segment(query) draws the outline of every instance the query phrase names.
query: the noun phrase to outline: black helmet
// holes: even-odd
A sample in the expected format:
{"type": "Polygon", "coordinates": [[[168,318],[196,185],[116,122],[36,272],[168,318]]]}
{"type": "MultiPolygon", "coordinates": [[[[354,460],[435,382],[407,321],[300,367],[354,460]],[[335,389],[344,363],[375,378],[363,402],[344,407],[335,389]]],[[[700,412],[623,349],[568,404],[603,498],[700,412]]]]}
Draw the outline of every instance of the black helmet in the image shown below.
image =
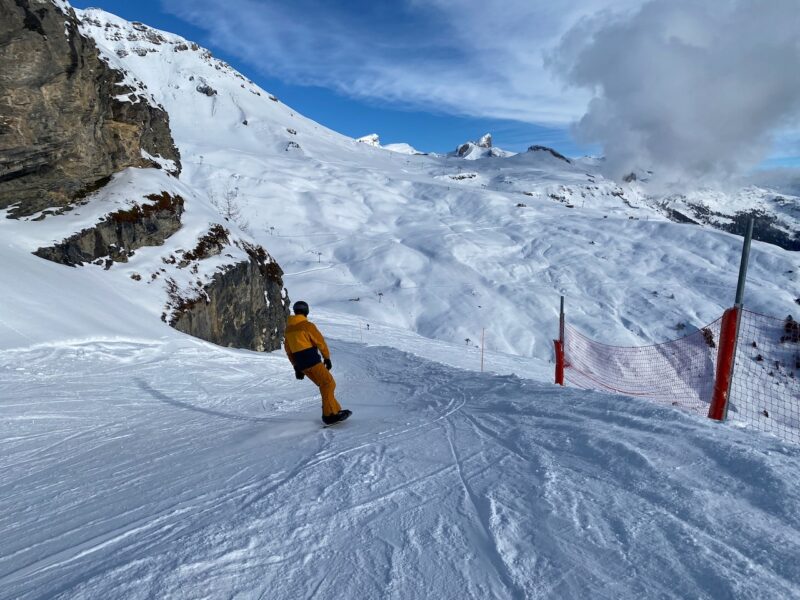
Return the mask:
{"type": "Polygon", "coordinates": [[[293,310],[295,315],[301,315],[308,316],[309,312],[309,305],[304,301],[296,301],[293,306],[293,310]]]}

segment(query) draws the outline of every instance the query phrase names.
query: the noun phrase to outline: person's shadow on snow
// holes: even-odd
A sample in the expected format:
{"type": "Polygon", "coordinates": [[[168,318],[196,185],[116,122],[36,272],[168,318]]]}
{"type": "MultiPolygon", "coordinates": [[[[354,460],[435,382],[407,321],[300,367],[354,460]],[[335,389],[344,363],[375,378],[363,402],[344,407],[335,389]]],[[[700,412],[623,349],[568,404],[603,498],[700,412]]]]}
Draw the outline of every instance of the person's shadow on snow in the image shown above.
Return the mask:
{"type": "Polygon", "coordinates": [[[193,405],[189,403],[174,399],[155,389],[141,378],[134,378],[136,385],[142,390],[148,393],[154,398],[163,402],[177,407],[194,411],[221,418],[247,422],[261,423],[274,422],[275,418],[263,417],[256,417],[246,416],[229,413],[193,405]]]}

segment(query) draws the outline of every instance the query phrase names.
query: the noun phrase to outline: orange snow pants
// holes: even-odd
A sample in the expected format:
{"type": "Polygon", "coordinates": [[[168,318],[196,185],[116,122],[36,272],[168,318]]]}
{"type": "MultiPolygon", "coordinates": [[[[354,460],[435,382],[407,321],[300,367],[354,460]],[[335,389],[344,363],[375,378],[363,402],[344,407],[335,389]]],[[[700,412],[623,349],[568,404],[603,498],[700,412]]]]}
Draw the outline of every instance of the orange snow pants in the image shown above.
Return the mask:
{"type": "Polygon", "coordinates": [[[341,408],[335,397],[334,392],[336,385],[334,378],[321,362],[303,371],[308,378],[319,387],[322,398],[322,412],[323,416],[331,415],[339,412],[341,408]]]}

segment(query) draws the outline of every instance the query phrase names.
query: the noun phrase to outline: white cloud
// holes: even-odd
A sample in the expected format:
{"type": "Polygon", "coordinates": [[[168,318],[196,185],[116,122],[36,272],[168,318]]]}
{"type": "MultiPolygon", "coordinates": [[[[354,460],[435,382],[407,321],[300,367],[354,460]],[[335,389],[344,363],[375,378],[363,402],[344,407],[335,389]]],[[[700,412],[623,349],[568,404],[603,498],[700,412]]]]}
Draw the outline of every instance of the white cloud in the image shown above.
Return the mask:
{"type": "Polygon", "coordinates": [[[668,178],[677,180],[705,175],[727,177],[753,167],[771,152],[791,149],[800,115],[800,8],[796,0],[718,0],[711,4],[690,0],[651,0],[639,10],[625,16],[604,14],[584,20],[566,34],[553,58],[552,67],[575,85],[593,91],[594,97],[575,130],[583,141],[602,144],[612,172],[618,175],[637,167],[652,167],[668,178]]]}
{"type": "Polygon", "coordinates": [[[615,172],[651,166],[684,174],[731,173],[747,168],[771,153],[774,158],[798,146],[791,130],[800,100],[799,42],[800,16],[796,0],[719,0],[709,3],[686,0],[574,0],[568,3],[533,0],[398,0],[394,2],[329,2],[325,0],[168,0],[162,1],[164,8],[207,32],[211,44],[236,56],[260,72],[292,84],[325,87],[348,96],[430,111],[524,122],[561,129],[577,121],[578,141],[601,146],[615,172]]]}
{"type": "Polygon", "coordinates": [[[411,107],[488,118],[509,119],[545,125],[564,125],[581,116],[589,94],[579,90],[567,90],[544,65],[544,56],[579,17],[607,6],[622,8],[640,4],[641,0],[577,0],[567,9],[551,3],[522,0],[410,0],[392,3],[391,14],[383,14],[380,2],[365,14],[339,8],[341,4],[308,0],[289,2],[249,0],[173,0],[163,3],[165,9],[207,31],[212,43],[234,54],[263,73],[291,83],[327,87],[350,96],[390,102],[411,107]]]}

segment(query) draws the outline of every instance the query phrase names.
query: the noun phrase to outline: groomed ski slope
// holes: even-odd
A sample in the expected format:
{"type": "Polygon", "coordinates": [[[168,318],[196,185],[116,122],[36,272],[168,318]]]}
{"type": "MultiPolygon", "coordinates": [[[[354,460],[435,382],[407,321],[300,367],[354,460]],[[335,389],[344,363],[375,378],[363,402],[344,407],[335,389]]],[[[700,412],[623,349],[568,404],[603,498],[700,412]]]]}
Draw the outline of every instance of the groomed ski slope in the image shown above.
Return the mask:
{"type": "MultiPolygon", "coordinates": [[[[330,333],[339,398],[356,413],[346,424],[322,430],[314,385],[295,380],[284,356],[223,349],[175,333],[158,340],[111,340],[44,344],[0,352],[0,598],[62,598],[348,598],[800,598],[800,492],[800,449],[763,435],[719,425],[638,400],[561,388],[519,377],[461,369],[423,358],[441,358],[466,367],[476,357],[458,348],[383,327],[365,331],[329,313],[318,322],[330,333]]],[[[497,373],[543,369],[513,356],[490,355],[488,363],[497,373]]]]}

